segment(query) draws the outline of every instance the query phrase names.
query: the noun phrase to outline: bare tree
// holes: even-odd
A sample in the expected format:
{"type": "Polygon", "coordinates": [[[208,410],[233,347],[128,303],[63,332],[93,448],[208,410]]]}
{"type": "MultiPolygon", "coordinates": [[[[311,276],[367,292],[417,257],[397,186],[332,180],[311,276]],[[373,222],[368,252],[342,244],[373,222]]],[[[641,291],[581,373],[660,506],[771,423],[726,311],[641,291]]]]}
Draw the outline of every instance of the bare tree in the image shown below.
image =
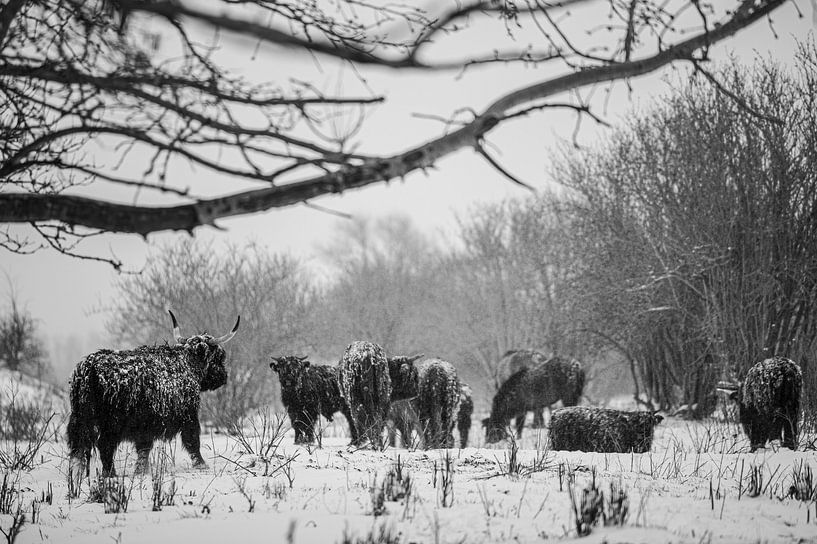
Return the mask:
{"type": "Polygon", "coordinates": [[[300,352],[308,343],[306,325],[309,312],[310,290],[302,277],[298,263],[288,257],[271,254],[260,246],[218,248],[212,245],[181,240],[177,244],[163,248],[150,257],[148,268],[141,274],[121,277],[117,301],[107,327],[119,343],[148,344],[173,339],[167,309],[172,309],[179,320],[184,335],[228,329],[241,314],[240,330],[227,346],[229,379],[227,385],[203,397],[203,407],[210,420],[220,426],[225,426],[255,407],[277,402],[278,389],[268,366],[269,356],[284,353],[300,352]]]}
{"type": "Polygon", "coordinates": [[[258,212],[405,176],[434,166],[441,157],[470,148],[513,181],[522,183],[487,150],[486,140],[496,127],[537,111],[566,107],[581,117],[598,118],[578,90],[637,77],[679,60],[693,63],[701,72],[711,46],[772,14],[787,0],[607,0],[603,1],[481,0],[434,3],[434,9],[352,0],[326,3],[264,0],[196,3],[182,0],[11,0],[0,7],[0,177],[6,189],[0,196],[0,223],[29,223],[41,241],[6,230],[0,242],[11,251],[30,252],[44,244],[72,254],[79,240],[105,232],[146,234],[166,230],[192,230],[201,225],[215,225],[219,218],[258,212]],[[500,96],[463,123],[453,116],[445,126],[456,128],[392,154],[377,155],[359,151],[354,131],[325,140],[313,134],[337,105],[365,106],[383,100],[380,96],[326,96],[307,82],[250,82],[231,73],[218,56],[222,33],[246,36],[265,44],[348,61],[355,65],[419,71],[486,69],[494,64],[513,62],[552,66],[555,74],[500,96]],[[484,22],[501,25],[521,42],[487,43],[484,52],[457,59],[447,52],[451,35],[478,30],[484,22]],[[223,176],[225,196],[201,196],[201,188],[174,175],[174,167],[188,163],[223,176]],[[110,185],[151,193],[160,204],[122,203],[101,198],[99,188],[110,185]],[[144,174],[129,179],[119,171],[123,163],[144,174]],[[258,183],[256,188],[231,189],[234,179],[258,183]],[[581,16],[563,17],[584,2],[590,6],[581,16]],[[101,146],[111,149],[111,160],[102,160],[101,146]],[[531,30],[537,38],[522,42],[531,30]]]}
{"type": "Polygon", "coordinates": [[[338,360],[349,341],[363,339],[380,343],[389,354],[412,353],[429,350],[434,346],[429,341],[429,329],[433,329],[440,313],[429,300],[436,272],[437,247],[404,216],[386,216],[377,218],[358,218],[340,224],[335,238],[321,248],[325,260],[333,269],[333,279],[324,293],[322,305],[316,316],[318,328],[323,331],[322,352],[329,360],[338,360]]]}
{"type": "Polygon", "coordinates": [[[46,356],[46,351],[43,343],[37,332],[36,320],[20,303],[12,283],[9,278],[9,305],[7,310],[0,315],[0,361],[7,368],[13,371],[20,371],[36,377],[41,380],[51,376],[46,356]]]}
{"type": "Polygon", "coordinates": [[[550,354],[584,356],[583,344],[572,330],[575,326],[570,313],[570,302],[567,298],[573,259],[569,242],[571,217],[561,212],[558,200],[554,195],[547,194],[538,198],[479,207],[461,219],[457,247],[448,258],[447,273],[441,277],[438,287],[451,320],[446,331],[448,342],[454,343],[464,358],[478,368],[481,380],[487,380],[495,388],[507,377],[499,365],[502,354],[511,349],[538,349],[550,354]]]}

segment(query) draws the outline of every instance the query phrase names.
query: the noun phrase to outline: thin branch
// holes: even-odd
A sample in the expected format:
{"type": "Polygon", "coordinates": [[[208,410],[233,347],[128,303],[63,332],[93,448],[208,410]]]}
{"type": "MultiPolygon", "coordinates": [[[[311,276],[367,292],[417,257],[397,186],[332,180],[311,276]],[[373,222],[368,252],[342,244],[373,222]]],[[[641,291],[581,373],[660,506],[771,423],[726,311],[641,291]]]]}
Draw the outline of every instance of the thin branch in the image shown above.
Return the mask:
{"type": "MultiPolygon", "coordinates": [[[[755,7],[755,0],[745,0],[740,6],[752,5],[749,9],[739,10],[721,25],[693,36],[651,56],[626,62],[591,67],[533,84],[502,96],[469,123],[455,130],[392,156],[364,160],[359,164],[350,164],[320,175],[279,186],[261,188],[176,206],[156,207],[130,206],[75,195],[0,193],[0,222],[24,222],[57,220],[69,225],[82,225],[114,232],[134,232],[142,234],[165,230],[191,230],[201,225],[213,225],[218,218],[247,214],[306,201],[324,194],[335,193],[405,176],[414,171],[429,169],[441,158],[465,147],[474,147],[508,115],[554,95],[595,84],[640,76],[654,71],[676,60],[693,61],[695,51],[732,35],[764,17],[784,4],[786,0],[771,0],[755,7]]],[[[162,144],[161,149],[183,153],[172,145],[162,144]]],[[[154,5],[168,5],[165,1],[154,5]]]]}
{"type": "Polygon", "coordinates": [[[335,210],[306,201],[302,203],[307,207],[314,209],[327,214],[350,220],[355,217],[351,214],[335,210]]]}
{"type": "Polygon", "coordinates": [[[533,187],[520,180],[505,169],[485,151],[484,146],[479,142],[475,147],[475,149],[486,161],[503,175],[514,183],[519,185],[535,193],[536,191],[533,187]]]}
{"type": "Polygon", "coordinates": [[[764,114],[751,106],[743,99],[728,89],[712,74],[701,66],[700,61],[692,61],[696,72],[701,74],[714,86],[716,90],[734,101],[738,106],[759,119],[781,126],[785,126],[784,121],[776,117],[764,114]]]}

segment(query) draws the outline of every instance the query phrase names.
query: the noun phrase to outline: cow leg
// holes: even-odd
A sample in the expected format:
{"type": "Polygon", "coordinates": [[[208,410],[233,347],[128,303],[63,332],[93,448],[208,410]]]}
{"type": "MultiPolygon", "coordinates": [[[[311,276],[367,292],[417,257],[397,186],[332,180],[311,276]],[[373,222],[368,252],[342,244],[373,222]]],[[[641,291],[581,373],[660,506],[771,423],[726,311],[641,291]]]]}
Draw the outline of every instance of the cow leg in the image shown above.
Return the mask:
{"type": "Polygon", "coordinates": [[[118,444],[116,440],[110,436],[101,433],[97,443],[97,447],[99,451],[100,459],[102,466],[102,477],[112,477],[116,475],[114,467],[113,460],[118,444]]]}
{"type": "Polygon", "coordinates": [[[382,437],[385,419],[385,417],[380,417],[376,414],[370,418],[367,427],[369,440],[373,448],[379,450],[383,450],[383,437],[382,437]]]}
{"type": "Polygon", "coordinates": [[[789,448],[793,451],[797,449],[797,436],[798,432],[796,416],[789,415],[781,417],[782,443],[783,447],[789,448]]]}
{"type": "Polygon", "coordinates": [[[79,448],[70,454],[68,484],[69,482],[69,496],[73,498],[78,497],[81,484],[83,477],[89,477],[90,473],[90,464],[91,450],[88,448],[79,448]]]}
{"type": "Polygon", "coordinates": [[[359,445],[359,435],[354,421],[351,415],[348,405],[344,405],[341,409],[341,411],[348,423],[351,440],[350,445],[359,445]]]}
{"type": "Polygon", "coordinates": [[[149,439],[141,439],[136,441],[135,446],[137,453],[137,461],[134,470],[135,474],[147,474],[150,470],[150,463],[149,458],[153,443],[153,441],[149,439]]]}
{"type": "Polygon", "coordinates": [[[413,426],[411,422],[408,418],[400,419],[399,425],[399,429],[401,436],[403,447],[410,448],[412,443],[412,434],[413,426]]]}
{"type": "Polygon", "coordinates": [[[207,469],[207,464],[200,453],[200,425],[197,417],[186,424],[181,430],[181,438],[183,447],[187,451],[191,458],[193,468],[202,469],[207,469]]]}
{"type": "Polygon", "coordinates": [[[751,427],[749,435],[750,441],[750,452],[754,452],[761,447],[765,447],[767,436],[767,431],[766,426],[756,423],[751,427]]]}
{"type": "Polygon", "coordinates": [[[460,440],[460,448],[466,448],[468,443],[469,434],[470,428],[464,426],[459,428],[460,440]]]}
{"type": "Polygon", "coordinates": [[[392,424],[388,426],[387,432],[388,444],[392,448],[396,447],[396,438],[397,430],[392,421],[392,424]]]}
{"type": "Polygon", "coordinates": [[[515,419],[516,421],[516,434],[518,439],[521,439],[527,413],[522,411],[521,413],[517,414],[515,419]]]}
{"type": "Polygon", "coordinates": [[[295,444],[311,443],[311,424],[307,415],[301,411],[297,412],[293,412],[289,414],[295,434],[295,444]]]}
{"type": "Polygon", "coordinates": [[[319,416],[319,413],[305,413],[302,414],[304,443],[310,444],[314,442],[315,438],[315,430],[314,428],[319,416]]]}
{"type": "Polygon", "coordinates": [[[544,407],[533,410],[533,419],[532,428],[544,428],[544,407]]]}

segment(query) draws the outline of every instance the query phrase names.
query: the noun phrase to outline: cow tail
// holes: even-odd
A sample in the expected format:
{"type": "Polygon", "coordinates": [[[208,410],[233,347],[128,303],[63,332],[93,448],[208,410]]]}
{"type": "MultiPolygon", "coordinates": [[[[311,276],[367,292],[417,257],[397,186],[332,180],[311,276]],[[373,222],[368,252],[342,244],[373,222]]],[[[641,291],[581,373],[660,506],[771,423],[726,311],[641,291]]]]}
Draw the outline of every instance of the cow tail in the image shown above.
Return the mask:
{"type": "Polygon", "coordinates": [[[96,441],[96,424],[94,412],[94,407],[97,403],[97,377],[95,367],[86,360],[80,363],[72,375],[70,397],[71,411],[67,426],[67,440],[70,458],[69,465],[69,494],[74,497],[78,495],[80,483],[83,477],[88,477],[90,469],[89,463],[92,450],[96,441]]]}

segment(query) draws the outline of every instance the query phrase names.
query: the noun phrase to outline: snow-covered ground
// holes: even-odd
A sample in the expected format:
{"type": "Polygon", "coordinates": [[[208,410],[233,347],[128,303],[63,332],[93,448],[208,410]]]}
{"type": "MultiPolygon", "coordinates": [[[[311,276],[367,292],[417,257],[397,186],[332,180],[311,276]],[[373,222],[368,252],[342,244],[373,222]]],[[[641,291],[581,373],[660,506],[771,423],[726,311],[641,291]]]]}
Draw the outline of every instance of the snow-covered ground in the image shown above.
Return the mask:
{"type": "MultiPolygon", "coordinates": [[[[40,503],[37,522],[24,525],[16,542],[105,543],[195,542],[200,543],[331,543],[365,536],[384,527],[402,543],[525,542],[578,539],[569,494],[579,497],[594,475],[598,486],[609,498],[610,482],[620,485],[628,494],[629,514],[623,527],[597,526],[581,542],[782,542],[817,541],[817,505],[787,496],[795,471],[804,476],[817,462],[815,451],[779,449],[776,444],[750,455],[746,440],[737,427],[718,422],[692,423],[671,418],[659,426],[651,454],[604,454],[545,451],[546,432],[526,429],[518,454],[522,475],[508,475],[509,444],[485,448],[477,417],[471,434],[477,447],[447,451],[453,463],[453,496],[449,507],[442,507],[444,450],[414,451],[398,448],[354,451],[347,447],[342,416],[338,421],[326,427],[321,449],[294,446],[291,431],[265,456],[258,456],[261,441],[248,430],[251,453],[233,436],[214,434],[202,435],[202,450],[211,467],[205,471],[194,471],[179,442],[154,448],[153,470],[166,466],[161,485],[166,492],[175,482],[175,503],[153,512],[154,476],[130,478],[136,456],[131,447],[120,447],[116,466],[130,498],[126,513],[105,513],[105,504],[89,501],[87,481],[78,500],[67,500],[67,452],[64,442],[47,442],[33,471],[20,473],[20,496],[31,520],[31,501],[53,492],[52,504],[40,503]],[[373,487],[378,488],[399,459],[403,477],[408,474],[413,485],[407,500],[385,501],[383,514],[374,517],[373,487]],[[762,477],[760,496],[751,497],[753,475],[762,477]]],[[[0,527],[7,530],[12,517],[0,514],[0,527]]],[[[92,472],[99,468],[94,459],[92,472]]]]}

